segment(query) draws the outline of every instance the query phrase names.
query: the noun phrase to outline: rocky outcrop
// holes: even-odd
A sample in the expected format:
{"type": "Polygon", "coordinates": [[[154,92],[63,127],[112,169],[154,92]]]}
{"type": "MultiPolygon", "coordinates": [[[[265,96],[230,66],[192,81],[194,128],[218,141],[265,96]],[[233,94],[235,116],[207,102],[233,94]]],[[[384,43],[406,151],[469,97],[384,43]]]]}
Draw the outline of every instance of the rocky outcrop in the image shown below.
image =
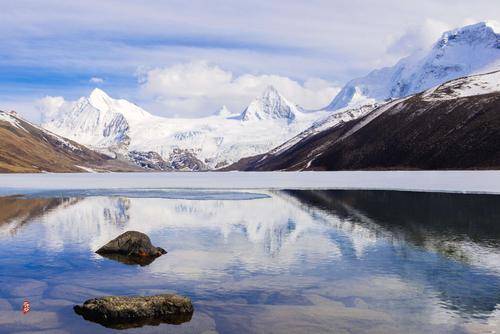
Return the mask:
{"type": "Polygon", "coordinates": [[[137,165],[143,168],[152,170],[165,171],[171,171],[172,169],[170,165],[166,162],[164,160],[157,152],[151,151],[146,152],[136,151],[132,151],[128,153],[128,158],[137,165]]]}
{"type": "Polygon", "coordinates": [[[201,171],[209,169],[202,161],[197,158],[195,153],[191,150],[187,149],[174,148],[170,154],[168,160],[172,169],[180,171],[201,171]]]}
{"type": "Polygon", "coordinates": [[[143,233],[135,231],[127,231],[100,248],[96,252],[97,254],[108,257],[108,258],[129,264],[138,264],[143,265],[150,264],[153,260],[162,255],[168,253],[162,248],[153,246],[149,237],[143,233]]]}
{"type": "Polygon", "coordinates": [[[189,298],[173,294],[163,294],[152,296],[110,296],[91,299],[84,302],[83,305],[76,305],[73,310],[85,319],[91,321],[98,323],[106,327],[117,329],[124,329],[137,327],[141,327],[145,325],[158,325],[162,323],[175,324],[179,324],[190,321],[194,310],[191,300],[189,298]]]}

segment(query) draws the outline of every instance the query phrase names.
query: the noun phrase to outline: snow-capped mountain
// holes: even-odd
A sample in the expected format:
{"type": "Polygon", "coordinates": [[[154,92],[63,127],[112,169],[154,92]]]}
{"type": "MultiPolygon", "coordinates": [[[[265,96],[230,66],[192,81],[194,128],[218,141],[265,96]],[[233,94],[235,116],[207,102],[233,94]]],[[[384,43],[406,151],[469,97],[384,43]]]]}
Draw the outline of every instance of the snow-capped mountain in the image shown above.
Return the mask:
{"type": "Polygon", "coordinates": [[[353,80],[346,85],[325,109],[332,111],[347,107],[351,107],[383,100],[403,97],[420,92],[443,83],[460,77],[492,71],[500,69],[500,35],[487,23],[479,23],[444,33],[429,51],[417,53],[401,60],[395,66],[376,70],[364,77],[353,80]]]}
{"type": "Polygon", "coordinates": [[[302,112],[300,108],[288,101],[272,87],[268,87],[261,96],[257,98],[240,114],[231,114],[224,106],[217,115],[195,119],[167,118],[152,115],[136,105],[125,100],[113,99],[100,89],[96,89],[87,97],[83,97],[74,102],[66,102],[53,109],[44,111],[43,126],[51,131],[103,152],[117,153],[129,157],[140,165],[149,166],[170,166],[164,169],[186,170],[214,169],[228,165],[246,156],[250,156],[266,152],[293,137],[308,127],[316,120],[327,115],[325,111],[310,113],[302,112]],[[158,154],[165,161],[164,165],[154,153],[158,154]],[[149,157],[154,157],[153,161],[148,161],[149,157]]]}
{"type": "Polygon", "coordinates": [[[42,117],[42,123],[43,127],[64,137],[72,139],[82,144],[98,148],[103,148],[116,149],[121,147],[125,147],[129,144],[130,140],[128,136],[130,124],[140,123],[146,120],[152,120],[154,117],[139,107],[125,100],[117,100],[110,97],[103,91],[97,88],[92,91],[89,97],[83,97],[74,102],[67,102],[52,110],[44,110],[42,117]]]}
{"type": "Polygon", "coordinates": [[[357,117],[349,117],[349,110],[335,113],[321,122],[316,123],[311,127],[281,146],[264,154],[246,158],[229,167],[230,170],[352,170],[397,169],[498,169],[500,165],[500,112],[500,71],[459,78],[414,95],[391,101],[375,108],[368,106],[357,109],[357,117]]]}
{"type": "Polygon", "coordinates": [[[282,119],[291,122],[295,119],[296,115],[300,112],[298,107],[294,105],[281,96],[275,88],[271,86],[268,86],[262,95],[262,96],[252,101],[247,108],[243,111],[241,119],[244,121],[257,120],[282,119]]]}

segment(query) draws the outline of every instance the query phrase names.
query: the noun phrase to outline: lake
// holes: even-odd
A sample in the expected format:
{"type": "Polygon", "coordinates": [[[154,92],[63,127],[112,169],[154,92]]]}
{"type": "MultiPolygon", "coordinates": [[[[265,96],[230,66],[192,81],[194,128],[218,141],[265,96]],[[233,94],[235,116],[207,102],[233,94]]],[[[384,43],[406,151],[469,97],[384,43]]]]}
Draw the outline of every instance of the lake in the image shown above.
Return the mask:
{"type": "Polygon", "coordinates": [[[492,333],[500,327],[500,195],[423,193],[376,190],[268,190],[262,189],[230,190],[120,189],[88,190],[36,190],[21,196],[0,196],[0,333],[188,333],[492,333]],[[149,295],[174,291],[193,299],[195,311],[191,320],[179,325],[146,326],[117,331],[86,320],[74,313],[73,306],[93,297],[109,295],[149,295]],[[136,230],[148,234],[155,245],[165,248],[169,252],[146,266],[128,265],[94,254],[97,249],[126,230],[136,230]],[[32,309],[26,314],[20,312],[25,299],[29,300],[32,309]]]}

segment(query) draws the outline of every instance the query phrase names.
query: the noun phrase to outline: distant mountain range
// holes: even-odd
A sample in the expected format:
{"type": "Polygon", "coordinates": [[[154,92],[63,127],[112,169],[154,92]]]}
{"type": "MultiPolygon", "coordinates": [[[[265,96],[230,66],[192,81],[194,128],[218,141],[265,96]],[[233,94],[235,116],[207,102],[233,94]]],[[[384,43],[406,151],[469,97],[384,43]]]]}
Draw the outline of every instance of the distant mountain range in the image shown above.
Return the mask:
{"type": "Polygon", "coordinates": [[[317,119],[328,115],[325,111],[306,113],[299,107],[288,101],[272,87],[268,87],[261,96],[252,101],[241,114],[232,114],[224,107],[218,114],[209,117],[193,119],[167,118],[155,116],[128,101],[113,99],[100,89],[96,89],[87,97],[83,97],[75,102],[66,103],[53,110],[49,110],[44,113],[42,126],[53,132],[111,156],[116,154],[127,155],[139,165],[150,168],[164,170],[200,170],[220,168],[235,162],[244,157],[265,152],[294,136],[313,124],[317,119]]]}
{"type": "MultiPolygon", "coordinates": [[[[240,113],[232,113],[224,106],[213,116],[194,119],[168,118],[153,115],[130,102],[113,98],[100,89],[96,89],[88,96],[73,102],[65,102],[43,113],[42,128],[30,126],[65,141],[73,143],[87,156],[75,156],[73,165],[68,161],[64,171],[83,170],[77,166],[105,165],[114,160],[117,168],[128,168],[130,163],[142,169],[171,171],[182,170],[194,171],[219,169],[224,170],[327,170],[350,169],[406,169],[499,168],[497,145],[500,128],[497,122],[500,109],[498,104],[500,59],[500,36],[485,22],[447,32],[426,52],[421,51],[398,62],[395,66],[373,71],[366,76],[349,82],[325,109],[312,112],[306,111],[285,98],[274,87],[269,87],[240,113]]],[[[21,171],[48,170],[49,166],[38,162],[32,164],[19,162],[21,171]]],[[[0,161],[11,159],[11,166],[16,166],[13,156],[26,160],[20,151],[14,154],[7,149],[0,157],[0,161]]],[[[2,112],[3,117],[23,122],[19,117],[2,112]]],[[[11,133],[22,134],[10,123],[4,120],[3,125],[9,124],[11,133]]],[[[65,150],[65,154],[69,159],[74,153],[65,150]]]]}

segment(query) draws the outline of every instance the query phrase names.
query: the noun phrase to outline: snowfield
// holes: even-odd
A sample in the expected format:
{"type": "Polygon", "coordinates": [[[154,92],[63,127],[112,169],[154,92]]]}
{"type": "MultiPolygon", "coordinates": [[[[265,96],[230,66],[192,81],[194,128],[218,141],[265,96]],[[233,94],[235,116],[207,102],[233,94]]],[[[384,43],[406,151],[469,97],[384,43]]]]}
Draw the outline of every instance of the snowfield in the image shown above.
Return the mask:
{"type": "Polygon", "coordinates": [[[365,171],[353,172],[205,172],[191,173],[187,172],[161,173],[107,173],[93,174],[89,173],[73,174],[0,174],[0,195],[26,194],[48,190],[131,189],[286,189],[346,189],[369,190],[389,190],[423,192],[470,193],[500,194],[500,171],[383,171],[369,172],[365,171]]]}

